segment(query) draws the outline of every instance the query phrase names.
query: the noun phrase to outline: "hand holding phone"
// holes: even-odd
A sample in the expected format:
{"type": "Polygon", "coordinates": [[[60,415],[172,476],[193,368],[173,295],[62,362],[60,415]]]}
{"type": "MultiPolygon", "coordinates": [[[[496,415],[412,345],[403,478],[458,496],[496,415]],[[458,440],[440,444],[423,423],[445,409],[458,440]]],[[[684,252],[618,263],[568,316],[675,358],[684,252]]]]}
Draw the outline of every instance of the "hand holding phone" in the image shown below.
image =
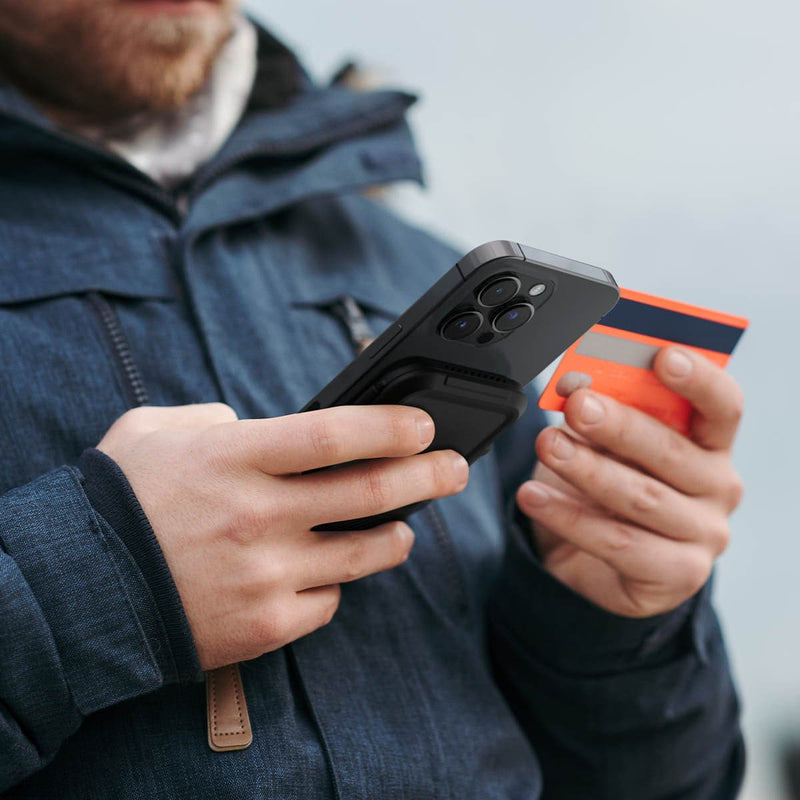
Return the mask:
{"type": "MultiPolygon", "coordinates": [[[[396,404],[415,406],[427,412],[435,422],[435,438],[428,449],[453,449],[472,463],[488,450],[495,438],[523,414],[527,400],[522,388],[615,305],[620,294],[612,275],[605,270],[509,241],[496,241],[479,246],[464,257],[303,408],[307,411],[341,405],[396,404]]],[[[362,529],[403,517],[420,506],[415,504],[385,514],[321,526],[331,530],[362,529]]]]}

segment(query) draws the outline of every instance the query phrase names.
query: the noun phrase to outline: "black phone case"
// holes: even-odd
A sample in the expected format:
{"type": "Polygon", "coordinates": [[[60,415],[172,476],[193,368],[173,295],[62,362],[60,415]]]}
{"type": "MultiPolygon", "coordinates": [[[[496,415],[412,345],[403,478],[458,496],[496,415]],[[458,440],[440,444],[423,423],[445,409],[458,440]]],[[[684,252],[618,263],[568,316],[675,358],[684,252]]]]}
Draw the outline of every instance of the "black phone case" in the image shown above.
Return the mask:
{"type": "MultiPolygon", "coordinates": [[[[522,388],[614,306],[619,298],[618,286],[608,271],[509,241],[496,241],[481,245],[468,253],[301,410],[306,411],[341,405],[378,404],[401,404],[419,407],[431,415],[435,424],[435,438],[428,449],[454,449],[471,463],[488,451],[494,439],[521,416],[528,400],[522,388]],[[464,339],[445,338],[443,330],[448,322],[469,312],[481,314],[481,324],[464,339]],[[484,304],[486,287],[503,277],[513,277],[520,284],[515,294],[491,306],[484,304]],[[533,315],[517,328],[506,332],[494,325],[498,317],[526,305],[533,315]]],[[[324,530],[354,530],[372,527],[387,521],[401,519],[426,504],[420,503],[375,516],[317,526],[324,530]]]]}

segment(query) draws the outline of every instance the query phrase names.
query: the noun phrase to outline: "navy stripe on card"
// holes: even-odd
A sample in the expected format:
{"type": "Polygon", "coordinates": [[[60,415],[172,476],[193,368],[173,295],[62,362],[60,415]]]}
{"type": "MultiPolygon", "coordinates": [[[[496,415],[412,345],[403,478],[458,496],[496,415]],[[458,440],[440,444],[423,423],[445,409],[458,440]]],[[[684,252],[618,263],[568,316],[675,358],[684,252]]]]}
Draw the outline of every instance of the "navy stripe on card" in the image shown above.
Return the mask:
{"type": "Polygon", "coordinates": [[[621,298],[613,309],[600,320],[599,324],[639,334],[658,338],[722,353],[731,354],[743,332],[742,328],[716,322],[652,305],[621,298]]]}

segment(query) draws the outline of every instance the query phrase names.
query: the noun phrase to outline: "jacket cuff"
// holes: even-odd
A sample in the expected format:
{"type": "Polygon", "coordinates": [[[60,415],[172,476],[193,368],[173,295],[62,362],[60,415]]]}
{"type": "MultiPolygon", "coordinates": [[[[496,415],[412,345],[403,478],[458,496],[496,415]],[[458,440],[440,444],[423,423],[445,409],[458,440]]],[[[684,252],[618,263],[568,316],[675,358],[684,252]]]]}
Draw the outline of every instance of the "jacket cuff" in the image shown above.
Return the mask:
{"type": "Polygon", "coordinates": [[[526,652],[557,671],[578,676],[598,676],[666,663],[703,646],[695,630],[698,609],[703,606],[709,592],[708,584],[696,595],[669,612],[645,618],[629,618],[610,613],[575,592],[546,570],[534,551],[527,518],[519,514],[513,514],[505,559],[490,601],[490,621],[526,652]]]}
{"type": "Polygon", "coordinates": [[[160,546],[147,517],[125,475],[115,461],[97,449],[92,448],[84,451],[78,462],[84,490],[93,508],[108,524],[125,547],[137,566],[149,590],[148,603],[153,613],[148,638],[155,643],[154,654],[167,681],[173,680],[188,681],[197,680],[202,673],[190,627],[180,597],[160,546]]]}
{"type": "Polygon", "coordinates": [[[78,470],[64,466],[4,495],[0,517],[0,541],[27,583],[52,634],[64,678],[78,711],[84,715],[159,688],[166,681],[153,654],[158,643],[146,635],[146,606],[142,610],[135,596],[144,583],[132,560],[107,524],[94,512],[82,488],[78,470]]]}

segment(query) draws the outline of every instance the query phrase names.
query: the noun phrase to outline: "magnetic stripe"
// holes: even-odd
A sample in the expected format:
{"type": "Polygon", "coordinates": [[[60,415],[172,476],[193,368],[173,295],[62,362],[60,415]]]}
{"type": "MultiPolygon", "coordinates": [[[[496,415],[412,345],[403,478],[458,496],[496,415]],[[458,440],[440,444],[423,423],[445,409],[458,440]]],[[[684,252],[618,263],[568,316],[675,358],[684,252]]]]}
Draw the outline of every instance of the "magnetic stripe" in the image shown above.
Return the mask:
{"type": "Polygon", "coordinates": [[[705,349],[728,354],[732,353],[744,329],[741,328],[627,299],[621,298],[613,309],[599,321],[602,325],[705,349]]]}

